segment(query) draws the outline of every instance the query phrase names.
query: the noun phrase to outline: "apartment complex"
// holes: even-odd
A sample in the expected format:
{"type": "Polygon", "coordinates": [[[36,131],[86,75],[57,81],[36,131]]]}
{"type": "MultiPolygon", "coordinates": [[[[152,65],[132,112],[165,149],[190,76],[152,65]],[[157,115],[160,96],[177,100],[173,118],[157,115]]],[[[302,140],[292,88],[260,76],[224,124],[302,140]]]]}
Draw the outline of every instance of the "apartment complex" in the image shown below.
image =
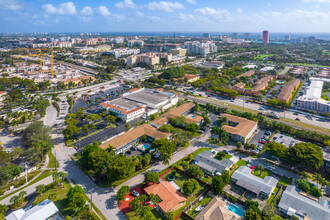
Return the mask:
{"type": "Polygon", "coordinates": [[[126,64],[129,66],[133,66],[137,64],[138,63],[145,63],[149,65],[149,66],[153,66],[158,64],[160,63],[160,59],[164,58],[169,62],[173,61],[172,60],[172,54],[162,53],[156,53],[148,52],[150,53],[145,53],[131,56],[126,59],[126,64]]]}
{"type": "Polygon", "coordinates": [[[241,78],[242,77],[250,77],[254,75],[255,73],[255,71],[254,70],[250,70],[240,75],[235,78],[237,80],[241,78]]]}
{"type": "Polygon", "coordinates": [[[265,90],[267,88],[269,81],[270,81],[276,78],[276,76],[270,75],[265,77],[264,77],[257,81],[252,89],[247,89],[245,88],[245,84],[241,82],[236,84],[231,88],[237,91],[241,94],[247,95],[251,95],[255,96],[259,95],[259,91],[265,90]]]}
{"type": "Polygon", "coordinates": [[[300,80],[295,78],[295,79],[292,80],[284,85],[281,90],[277,97],[278,102],[279,101],[288,103],[290,100],[294,91],[298,88],[300,84],[300,80]]]}
{"type": "Polygon", "coordinates": [[[172,55],[176,55],[181,57],[185,57],[187,52],[187,49],[179,48],[177,49],[171,49],[170,52],[172,55]]]}
{"type": "Polygon", "coordinates": [[[127,42],[127,46],[129,47],[140,46],[138,47],[143,47],[144,43],[144,41],[142,40],[128,40],[127,42]]]}
{"type": "Polygon", "coordinates": [[[192,112],[192,108],[196,105],[194,103],[188,102],[190,103],[185,103],[163,114],[164,117],[169,118],[175,118],[179,116],[185,116],[186,120],[186,123],[191,124],[191,123],[195,123],[201,125],[203,119],[201,116],[197,115],[192,116],[188,116],[188,114],[192,112]]]}
{"type": "Polygon", "coordinates": [[[278,205],[279,209],[282,213],[288,217],[294,216],[300,219],[321,220],[330,220],[330,210],[329,201],[323,198],[318,199],[313,199],[309,197],[305,194],[300,192],[294,185],[289,185],[283,193],[280,201],[278,205]]]}
{"type": "Polygon", "coordinates": [[[199,54],[205,56],[210,53],[217,52],[217,47],[213,41],[200,42],[198,41],[189,41],[184,43],[184,47],[187,49],[187,53],[192,54],[199,54]]]}
{"type": "Polygon", "coordinates": [[[291,72],[293,74],[297,75],[301,75],[305,73],[306,69],[306,67],[302,66],[298,66],[294,68],[291,72]]]}
{"type": "Polygon", "coordinates": [[[249,139],[252,137],[252,136],[256,131],[258,127],[258,123],[254,121],[250,120],[240,117],[227,114],[222,114],[221,117],[226,118],[227,118],[228,124],[229,125],[223,125],[222,128],[229,134],[230,138],[234,141],[239,141],[243,143],[244,143],[249,139]]]}
{"type": "Polygon", "coordinates": [[[260,178],[256,176],[251,173],[252,171],[249,167],[245,166],[240,166],[232,175],[232,182],[236,184],[236,186],[240,187],[261,199],[268,199],[272,193],[276,186],[278,182],[278,180],[270,176],[267,176],[263,179],[260,178]]]}
{"type": "Polygon", "coordinates": [[[310,85],[304,90],[302,91],[304,94],[296,99],[296,107],[299,109],[307,110],[311,110],[319,112],[326,112],[330,113],[330,101],[327,101],[321,98],[322,91],[323,85],[323,81],[311,81],[310,85]]]}
{"type": "Polygon", "coordinates": [[[104,54],[107,54],[112,55],[116,58],[118,58],[122,56],[134,54],[136,54],[140,53],[140,49],[123,48],[117,48],[119,49],[115,49],[108,51],[104,52],[104,54]]]}

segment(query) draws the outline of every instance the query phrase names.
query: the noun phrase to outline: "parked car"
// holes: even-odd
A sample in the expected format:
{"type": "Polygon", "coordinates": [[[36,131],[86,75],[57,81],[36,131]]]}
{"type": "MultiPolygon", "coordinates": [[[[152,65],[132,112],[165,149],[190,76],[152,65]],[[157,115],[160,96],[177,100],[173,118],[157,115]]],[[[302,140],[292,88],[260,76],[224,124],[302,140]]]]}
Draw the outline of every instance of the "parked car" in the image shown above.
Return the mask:
{"type": "Polygon", "coordinates": [[[267,131],[263,134],[267,135],[271,135],[271,131],[267,131]]]}
{"type": "Polygon", "coordinates": [[[132,194],[137,197],[141,195],[136,191],[134,190],[133,189],[132,194]]]}
{"type": "Polygon", "coordinates": [[[262,144],[266,144],[266,141],[262,140],[261,139],[258,143],[262,144]]]}
{"type": "Polygon", "coordinates": [[[234,100],[232,99],[229,101],[234,102],[234,100]]]}
{"type": "Polygon", "coordinates": [[[208,95],[208,97],[211,97],[211,95],[208,95]]]}

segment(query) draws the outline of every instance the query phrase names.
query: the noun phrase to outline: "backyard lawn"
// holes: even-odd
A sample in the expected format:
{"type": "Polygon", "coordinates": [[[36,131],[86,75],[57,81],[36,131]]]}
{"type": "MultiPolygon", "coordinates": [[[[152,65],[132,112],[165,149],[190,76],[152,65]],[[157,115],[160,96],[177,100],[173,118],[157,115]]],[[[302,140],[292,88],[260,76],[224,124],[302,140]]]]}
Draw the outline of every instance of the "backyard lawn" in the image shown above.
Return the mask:
{"type": "Polygon", "coordinates": [[[272,174],[271,171],[267,170],[268,169],[263,169],[261,173],[261,170],[259,168],[255,168],[255,170],[251,173],[254,175],[258,177],[263,179],[267,176],[270,176],[272,174]]]}
{"type": "Polygon", "coordinates": [[[163,179],[170,182],[171,181],[166,178],[170,175],[174,175],[175,178],[174,181],[180,188],[182,188],[184,183],[185,182],[190,179],[189,178],[189,177],[186,176],[181,174],[181,173],[178,172],[174,170],[173,171],[163,176],[163,179]]]}
{"type": "Polygon", "coordinates": [[[188,211],[187,214],[193,218],[195,218],[198,214],[200,212],[195,212],[194,214],[194,211],[198,206],[203,205],[201,206],[206,206],[212,199],[212,197],[208,195],[206,196],[200,201],[195,205],[194,204],[193,208],[188,211]]]}
{"type": "Polygon", "coordinates": [[[279,181],[280,184],[286,186],[291,184],[292,182],[292,180],[286,177],[281,177],[281,179],[279,181]]]}
{"type": "MultiPolygon", "coordinates": [[[[154,207],[151,211],[152,215],[153,213],[154,218],[151,218],[155,220],[160,220],[164,219],[160,214],[154,207]]],[[[130,212],[126,214],[127,219],[130,220],[140,220],[141,218],[133,212],[130,212]]]]}
{"type": "Polygon", "coordinates": [[[236,163],[239,167],[242,166],[247,166],[248,162],[244,160],[240,159],[242,160],[240,160],[236,163]]]}

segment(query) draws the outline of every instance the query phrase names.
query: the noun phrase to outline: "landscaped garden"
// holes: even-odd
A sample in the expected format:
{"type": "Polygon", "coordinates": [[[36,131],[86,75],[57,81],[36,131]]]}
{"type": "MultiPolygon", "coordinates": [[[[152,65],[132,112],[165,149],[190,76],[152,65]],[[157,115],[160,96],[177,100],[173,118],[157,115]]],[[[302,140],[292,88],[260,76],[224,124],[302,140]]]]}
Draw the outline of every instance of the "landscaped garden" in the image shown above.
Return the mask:
{"type": "Polygon", "coordinates": [[[205,195],[207,196],[203,196],[205,197],[191,208],[193,209],[191,209],[186,213],[193,218],[194,218],[198,215],[199,211],[195,211],[195,209],[199,206],[203,206],[205,208],[206,205],[211,201],[213,197],[212,197],[208,195],[205,195]]]}
{"type": "Polygon", "coordinates": [[[258,167],[256,167],[252,173],[254,175],[258,177],[263,179],[267,176],[269,176],[273,173],[272,172],[266,169],[258,167]]]}

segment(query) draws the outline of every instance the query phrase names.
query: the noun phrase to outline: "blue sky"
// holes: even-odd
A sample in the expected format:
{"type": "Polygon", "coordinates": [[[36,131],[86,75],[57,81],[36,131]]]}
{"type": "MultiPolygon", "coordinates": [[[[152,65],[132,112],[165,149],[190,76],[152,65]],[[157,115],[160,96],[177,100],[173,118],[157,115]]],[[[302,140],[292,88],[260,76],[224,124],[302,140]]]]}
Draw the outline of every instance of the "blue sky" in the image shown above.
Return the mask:
{"type": "Polygon", "coordinates": [[[161,0],[73,0],[69,1],[51,0],[0,0],[0,32],[108,32],[180,32],[259,32],[265,29],[275,32],[330,32],[330,0],[161,0]]]}

